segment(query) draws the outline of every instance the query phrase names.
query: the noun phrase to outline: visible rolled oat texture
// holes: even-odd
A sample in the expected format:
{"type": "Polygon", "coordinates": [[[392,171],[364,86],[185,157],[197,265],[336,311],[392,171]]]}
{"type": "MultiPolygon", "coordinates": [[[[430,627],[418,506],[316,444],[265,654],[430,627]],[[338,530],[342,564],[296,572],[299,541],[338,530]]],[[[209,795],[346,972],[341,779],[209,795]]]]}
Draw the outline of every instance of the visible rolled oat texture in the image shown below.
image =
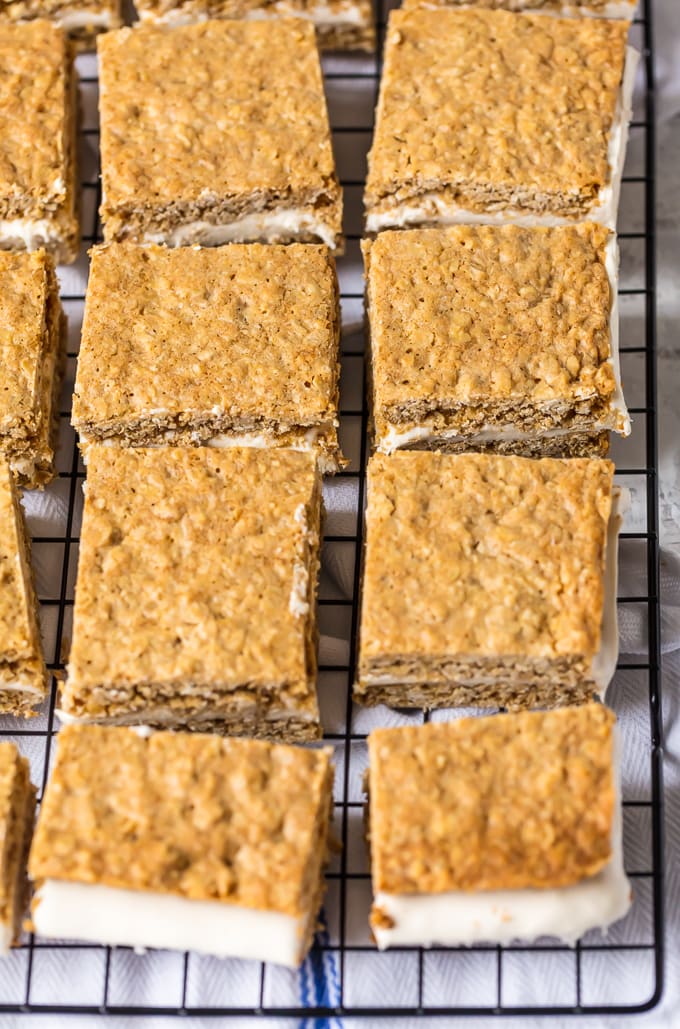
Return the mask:
{"type": "Polygon", "coordinates": [[[366,520],[366,541],[356,696],[359,703],[428,708],[456,706],[549,707],[590,700],[597,687],[592,664],[601,647],[605,591],[605,561],[612,500],[613,464],[599,459],[539,460],[493,455],[399,451],[389,456],[377,453],[369,462],[366,520]]]}
{"type": "Polygon", "coordinates": [[[62,30],[44,19],[19,24],[0,23],[0,250],[34,250],[44,247],[60,262],[70,262],[76,259],[80,241],[79,235],[75,135],[77,104],[77,90],[71,45],[62,30]]]}
{"type": "Polygon", "coordinates": [[[265,21],[211,21],[170,29],[142,26],[106,34],[99,39],[101,140],[103,195],[101,211],[105,240],[177,244],[240,242],[324,242],[336,249],[341,243],[342,196],[336,173],[320,65],[313,27],[300,18],[265,21]]]}
{"type": "Polygon", "coordinates": [[[316,592],[320,526],[321,480],[314,455],[283,449],[184,447],[122,448],[91,445],[89,456],[74,613],[73,639],[61,707],[68,716],[85,721],[184,727],[290,740],[319,738],[320,731],[316,692],[316,592]]]}
{"type": "Polygon", "coordinates": [[[334,263],[325,246],[294,244],[286,246],[251,244],[211,248],[180,248],[111,244],[93,249],[72,414],[85,453],[91,442],[103,441],[122,446],[189,445],[290,447],[316,453],[323,471],[335,472],[344,464],[338,442],[339,319],[337,278],[334,263]]]}

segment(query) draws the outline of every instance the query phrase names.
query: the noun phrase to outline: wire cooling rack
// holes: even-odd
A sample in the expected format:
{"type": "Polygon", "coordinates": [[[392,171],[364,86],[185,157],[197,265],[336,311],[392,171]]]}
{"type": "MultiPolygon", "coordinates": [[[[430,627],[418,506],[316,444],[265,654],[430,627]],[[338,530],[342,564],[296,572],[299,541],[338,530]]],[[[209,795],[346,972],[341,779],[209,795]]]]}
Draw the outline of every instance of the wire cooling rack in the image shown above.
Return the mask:
{"type": "MultiPolygon", "coordinates": [[[[66,941],[48,944],[30,936],[0,966],[0,1012],[249,1016],[274,1015],[314,1019],[317,1025],[339,1024],[341,1016],[568,1014],[637,1012],[654,1007],[662,993],[663,971],[661,725],[660,721],[655,342],[654,78],[650,0],[645,0],[633,30],[633,42],[643,53],[618,225],[622,260],[620,286],[622,369],[634,429],[632,437],[614,448],[618,479],[630,488],[635,500],[620,541],[623,580],[618,610],[640,641],[635,654],[624,654],[608,699],[619,715],[622,729],[625,862],[635,892],[632,912],[606,935],[590,932],[574,949],[548,941],[529,946],[405,949],[378,954],[368,937],[370,882],[362,832],[362,774],[366,764],[366,735],[374,725],[422,720],[424,716],[351,707],[365,466],[367,457],[363,354],[363,288],[360,251],[361,198],[379,76],[377,59],[355,55],[323,59],[336,154],[346,196],[347,253],[338,263],[342,297],[342,443],[351,463],[347,471],[324,485],[328,516],[320,591],[320,696],[326,737],[336,749],[335,830],[344,847],[329,869],[323,927],[300,974],[258,964],[162,952],[139,953],[66,941]]],[[[26,495],[46,652],[58,676],[70,635],[84,474],[68,419],[87,272],[86,248],[100,238],[97,210],[99,200],[96,60],[88,55],[79,58],[82,112],[83,251],[77,265],[60,271],[63,300],[70,322],[69,363],[62,404],[58,478],[43,495],[26,495]]],[[[14,740],[30,759],[34,778],[41,792],[47,781],[57,724],[54,688],[50,702],[35,721],[0,720],[0,735],[14,740]]],[[[381,0],[379,27],[384,30],[387,0],[381,0]]]]}

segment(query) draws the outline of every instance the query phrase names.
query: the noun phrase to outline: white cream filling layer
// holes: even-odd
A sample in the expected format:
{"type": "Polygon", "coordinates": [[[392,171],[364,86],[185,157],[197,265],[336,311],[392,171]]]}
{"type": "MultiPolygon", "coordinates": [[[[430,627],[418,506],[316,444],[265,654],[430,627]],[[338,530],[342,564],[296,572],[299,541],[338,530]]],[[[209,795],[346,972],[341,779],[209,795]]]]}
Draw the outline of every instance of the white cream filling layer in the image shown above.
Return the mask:
{"type": "Polygon", "coordinates": [[[86,9],[78,10],[65,11],[59,14],[55,19],[57,23],[67,32],[71,32],[86,28],[105,29],[109,28],[112,23],[111,11],[105,11],[93,12],[86,9]]]}
{"type": "Polygon", "coordinates": [[[18,680],[20,681],[6,682],[0,682],[0,691],[5,692],[22,693],[43,697],[45,692],[24,681],[18,680]]]}
{"type": "Polygon", "coordinates": [[[3,244],[12,243],[20,243],[29,251],[37,249],[46,243],[58,243],[61,238],[57,227],[54,222],[46,219],[12,218],[14,219],[0,219],[0,240],[3,244]]]}
{"type": "Polygon", "coordinates": [[[373,234],[387,228],[406,227],[425,223],[450,224],[514,224],[528,227],[537,226],[559,226],[587,219],[615,230],[632,105],[632,100],[635,77],[640,54],[633,48],[627,46],[623,77],[608,143],[609,183],[600,190],[599,202],[582,216],[570,217],[548,213],[527,212],[509,206],[500,211],[476,212],[449,201],[436,192],[422,194],[411,203],[398,204],[387,209],[370,211],[366,214],[366,231],[373,234]]]}
{"type": "Polygon", "coordinates": [[[13,927],[3,923],[0,923],[0,956],[5,957],[10,953],[14,936],[13,927]]]}
{"type": "Polygon", "coordinates": [[[272,962],[293,968],[298,967],[304,928],[303,920],[280,912],[258,910],[217,901],[195,900],[175,895],[48,879],[39,886],[33,918],[38,935],[48,938],[70,938],[93,943],[128,946],[139,949],[150,948],[194,951],[220,957],[231,957],[272,962]]]}
{"type": "MultiPolygon", "coordinates": [[[[238,725],[242,722],[256,718],[259,725],[287,721],[293,716],[296,722],[307,722],[312,723],[317,721],[316,713],[299,710],[292,705],[288,708],[272,706],[263,711],[249,699],[239,703],[235,701],[227,719],[223,709],[216,711],[212,708],[188,715],[192,724],[211,724],[218,720],[225,725],[238,725]]],[[[74,715],[58,707],[55,712],[63,725],[99,723],[111,726],[128,726],[132,727],[152,723],[156,726],[178,727],[177,711],[170,707],[157,706],[99,719],[74,715]]],[[[186,722],[188,716],[182,716],[186,722]]]]}
{"type": "MultiPolygon", "coordinates": [[[[463,442],[473,445],[479,443],[509,441],[535,441],[539,439],[550,439],[572,435],[575,430],[571,427],[556,427],[540,431],[534,430],[523,431],[510,426],[485,426],[477,432],[461,436],[456,430],[444,428],[439,429],[431,425],[424,424],[403,430],[397,425],[390,423],[388,429],[377,446],[377,450],[388,453],[415,443],[442,440],[454,443],[463,442]]],[[[595,425],[579,431],[604,431],[606,427],[595,425]]]]}
{"type": "Polygon", "coordinates": [[[282,235],[300,236],[310,234],[315,236],[333,250],[335,246],[335,233],[330,225],[303,208],[290,208],[276,207],[265,211],[245,214],[225,224],[215,224],[202,221],[187,222],[165,232],[144,231],[143,242],[163,244],[174,247],[196,244],[207,246],[215,246],[233,242],[261,241],[272,242],[282,235]]]}
{"type": "MultiPolygon", "coordinates": [[[[306,9],[302,10],[285,3],[276,3],[263,8],[257,8],[247,11],[242,20],[267,20],[283,17],[298,17],[312,22],[317,28],[331,28],[348,25],[360,27],[367,23],[364,9],[359,6],[349,6],[339,10],[322,3],[311,5],[306,9]]],[[[219,16],[215,13],[201,12],[180,7],[158,15],[154,11],[141,10],[140,15],[142,21],[178,26],[209,20],[209,18],[219,16]]]]}
{"type": "MultiPolygon", "coordinates": [[[[309,590],[309,569],[308,564],[302,561],[296,561],[293,570],[293,579],[289,601],[289,611],[295,617],[306,617],[309,613],[310,608],[308,596],[309,590]]],[[[307,520],[306,508],[305,503],[298,505],[294,513],[294,520],[301,526],[304,538],[309,536],[309,528],[307,520]]]]}
{"type": "Polygon", "coordinates": [[[605,556],[603,609],[601,627],[600,646],[592,661],[591,673],[599,697],[603,699],[615,672],[619,654],[618,611],[617,605],[618,573],[618,538],[623,520],[623,516],[630,506],[631,499],[629,489],[615,487],[612,499],[612,509],[608,525],[605,556]]]}
{"type": "Polygon", "coordinates": [[[433,894],[393,894],[377,892],[373,904],[394,921],[392,928],[374,927],[374,933],[379,950],[395,946],[455,946],[479,943],[508,943],[518,939],[529,941],[550,935],[573,945],[587,930],[606,927],[624,916],[630,907],[631,889],[623,867],[622,826],[620,800],[619,745],[615,735],[614,770],[616,785],[615,808],[612,824],[612,853],[609,863],[594,876],[569,886],[551,889],[522,889],[467,893],[456,891],[433,894]]]}
{"type": "MultiPolygon", "coordinates": [[[[219,434],[205,441],[205,445],[220,448],[246,447],[263,448],[268,448],[276,443],[276,434],[269,435],[254,433],[239,434],[219,434]]],[[[312,426],[306,430],[303,439],[287,445],[289,449],[305,451],[310,451],[315,448],[320,437],[330,430],[328,426],[312,426]]]]}

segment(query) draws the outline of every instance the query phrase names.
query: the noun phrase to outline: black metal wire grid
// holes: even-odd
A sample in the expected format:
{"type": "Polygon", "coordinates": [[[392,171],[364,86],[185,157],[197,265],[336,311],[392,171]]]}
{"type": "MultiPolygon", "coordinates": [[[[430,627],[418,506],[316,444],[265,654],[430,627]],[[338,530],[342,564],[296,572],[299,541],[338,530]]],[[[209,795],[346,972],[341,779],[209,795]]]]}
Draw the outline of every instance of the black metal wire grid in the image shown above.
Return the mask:
{"type": "MultiPolygon", "coordinates": [[[[114,949],[67,941],[47,943],[28,935],[0,968],[0,1013],[300,1017],[327,1026],[344,1017],[620,1014],[646,1011],[657,1004],[663,989],[662,734],[660,703],[656,403],[654,66],[651,0],[644,0],[633,30],[642,53],[644,85],[634,117],[622,198],[620,302],[622,319],[621,360],[635,433],[615,450],[618,479],[637,495],[637,521],[625,524],[621,539],[622,560],[637,571],[617,603],[643,642],[621,660],[608,700],[620,716],[622,730],[625,861],[635,891],[632,913],[605,936],[590,933],[574,948],[543,941],[533,945],[395,950],[379,955],[367,935],[370,883],[361,825],[361,776],[366,763],[365,738],[375,723],[422,720],[424,716],[353,709],[352,696],[367,448],[361,265],[361,195],[380,71],[378,60],[364,57],[325,58],[324,64],[336,153],[346,196],[348,253],[338,261],[343,310],[341,439],[351,467],[324,486],[328,517],[319,600],[321,640],[319,690],[326,739],[336,748],[335,830],[344,847],[329,869],[324,921],[313,950],[299,974],[252,962],[222,961],[196,955],[114,949]]],[[[45,789],[59,723],[55,711],[56,685],[70,633],[84,473],[69,423],[70,403],[87,274],[86,248],[100,238],[96,61],[79,58],[83,120],[81,147],[83,199],[84,250],[75,269],[61,269],[62,298],[71,322],[69,365],[63,400],[59,477],[41,501],[31,494],[26,497],[46,649],[55,678],[49,704],[33,723],[1,719],[0,736],[13,739],[29,758],[40,793],[45,789]]],[[[380,0],[379,32],[382,37],[390,0],[380,0]]]]}

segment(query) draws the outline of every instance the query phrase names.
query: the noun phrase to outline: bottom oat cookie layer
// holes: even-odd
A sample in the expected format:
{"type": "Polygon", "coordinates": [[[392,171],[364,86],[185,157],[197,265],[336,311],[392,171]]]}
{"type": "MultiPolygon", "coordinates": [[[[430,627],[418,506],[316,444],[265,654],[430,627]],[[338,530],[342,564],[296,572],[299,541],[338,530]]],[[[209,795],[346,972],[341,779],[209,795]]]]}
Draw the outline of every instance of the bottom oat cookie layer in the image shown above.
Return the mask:
{"type": "Polygon", "coordinates": [[[549,934],[574,942],[587,929],[605,926],[624,915],[630,905],[630,886],[623,871],[620,804],[614,714],[597,703],[548,713],[523,713],[376,730],[369,737],[369,824],[374,901],[371,922],[379,946],[506,942],[549,934]]]}
{"type": "Polygon", "coordinates": [[[47,696],[48,676],[43,655],[38,616],[38,604],[34,587],[30,558],[30,545],[26,530],[24,516],[14,478],[6,461],[0,458],[0,713],[32,718],[37,713],[35,709],[47,696]]]}
{"type": "Polygon", "coordinates": [[[122,449],[93,445],[90,450],[74,612],[73,639],[62,703],[64,717],[97,722],[166,725],[288,739],[314,739],[320,735],[316,690],[316,591],[320,527],[321,481],[314,455],[285,450],[188,448],[122,449]]]}
{"type": "Polygon", "coordinates": [[[428,708],[456,706],[548,707],[585,701],[606,690],[617,660],[616,593],[617,536],[621,516],[612,509],[613,464],[597,459],[543,460],[487,455],[401,451],[389,456],[378,454],[369,461],[365,558],[356,698],[359,703],[428,708]]]}
{"type": "Polygon", "coordinates": [[[28,886],[26,867],[33,830],[36,804],[36,790],[30,779],[30,770],[28,760],[19,754],[15,744],[3,741],[0,745],[0,899],[0,955],[5,955],[12,944],[18,943],[21,930],[21,921],[28,905],[28,886]]]}
{"type": "Polygon", "coordinates": [[[333,774],[330,748],[315,750],[249,740],[160,732],[149,735],[125,728],[70,726],[59,732],[55,769],[44,799],[30,860],[30,872],[37,885],[33,916],[39,935],[72,937],[103,943],[196,950],[219,955],[268,960],[296,967],[311,945],[324,886],[323,872],[327,857],[333,774]]]}

